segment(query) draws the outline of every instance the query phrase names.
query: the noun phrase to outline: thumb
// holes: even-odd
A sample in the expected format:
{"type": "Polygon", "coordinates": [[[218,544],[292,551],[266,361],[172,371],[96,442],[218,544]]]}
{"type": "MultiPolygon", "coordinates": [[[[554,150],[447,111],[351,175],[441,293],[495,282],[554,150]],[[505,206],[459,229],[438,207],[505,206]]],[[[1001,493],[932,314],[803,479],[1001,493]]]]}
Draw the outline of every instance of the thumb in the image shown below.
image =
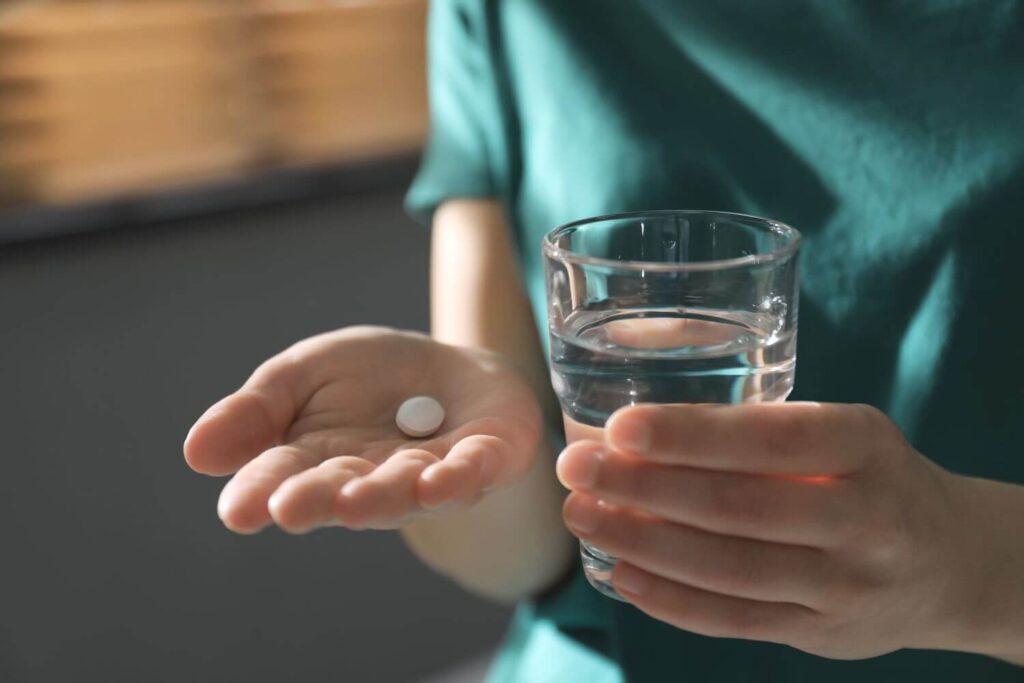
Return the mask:
{"type": "Polygon", "coordinates": [[[197,420],[186,437],[183,448],[186,461],[193,470],[205,474],[217,476],[231,474],[265,450],[283,441],[303,402],[299,400],[299,392],[304,384],[302,364],[282,360],[282,354],[269,360],[257,369],[241,389],[215,403],[197,420]]]}

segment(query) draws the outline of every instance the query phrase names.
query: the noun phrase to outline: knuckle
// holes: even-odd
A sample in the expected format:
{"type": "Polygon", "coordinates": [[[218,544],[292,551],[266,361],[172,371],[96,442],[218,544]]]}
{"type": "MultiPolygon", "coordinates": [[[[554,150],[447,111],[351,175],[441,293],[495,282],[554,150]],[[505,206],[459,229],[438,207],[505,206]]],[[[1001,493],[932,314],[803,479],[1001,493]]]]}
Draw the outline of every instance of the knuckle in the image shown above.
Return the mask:
{"type": "Polygon", "coordinates": [[[890,519],[883,522],[875,524],[870,531],[870,541],[866,548],[869,557],[875,562],[882,565],[891,566],[899,563],[900,559],[908,555],[909,540],[902,526],[890,519]]]}
{"type": "MultiPolygon", "coordinates": [[[[244,386],[236,395],[247,401],[255,408],[265,425],[275,425],[275,417],[273,391],[266,386],[244,386]]],[[[261,370],[265,368],[270,372],[275,373],[281,372],[287,373],[285,366],[292,362],[285,359],[277,358],[266,362],[261,370]]]]}
{"type": "Polygon", "coordinates": [[[902,558],[908,557],[911,553],[911,539],[900,515],[882,510],[878,510],[861,516],[860,522],[852,523],[845,545],[848,549],[856,551],[861,560],[874,567],[892,567],[901,563],[902,558]]]}
{"type": "Polygon", "coordinates": [[[889,416],[877,407],[867,404],[858,403],[849,406],[859,418],[856,427],[859,432],[872,438],[876,444],[881,444],[905,441],[902,432],[889,416]]]}
{"type": "Polygon", "coordinates": [[[877,426],[880,424],[889,422],[888,417],[879,409],[869,404],[861,403],[848,404],[848,408],[856,412],[865,426],[877,426]]]}

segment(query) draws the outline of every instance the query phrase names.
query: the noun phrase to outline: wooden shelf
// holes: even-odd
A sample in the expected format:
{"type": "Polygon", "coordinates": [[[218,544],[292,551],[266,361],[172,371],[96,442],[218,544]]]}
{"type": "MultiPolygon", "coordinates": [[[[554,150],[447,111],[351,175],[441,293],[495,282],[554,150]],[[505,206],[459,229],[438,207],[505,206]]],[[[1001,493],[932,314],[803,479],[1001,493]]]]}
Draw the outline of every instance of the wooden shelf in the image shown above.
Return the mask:
{"type": "Polygon", "coordinates": [[[419,149],[427,131],[424,43],[426,0],[368,0],[339,3],[329,0],[27,0],[0,7],[0,205],[75,202],[250,173],[267,164],[288,165],[357,160],[419,149]]]}

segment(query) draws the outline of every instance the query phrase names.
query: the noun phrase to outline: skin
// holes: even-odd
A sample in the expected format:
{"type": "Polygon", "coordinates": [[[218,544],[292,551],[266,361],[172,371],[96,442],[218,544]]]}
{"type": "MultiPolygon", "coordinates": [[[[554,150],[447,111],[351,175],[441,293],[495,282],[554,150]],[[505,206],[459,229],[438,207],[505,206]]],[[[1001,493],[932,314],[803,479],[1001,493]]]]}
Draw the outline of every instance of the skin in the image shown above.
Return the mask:
{"type": "Polygon", "coordinates": [[[196,422],[185,442],[185,459],[194,470],[214,476],[233,475],[221,494],[217,512],[229,530],[250,534],[272,524],[294,534],[325,527],[398,529],[419,559],[477,594],[508,602],[537,593],[561,577],[576,553],[560,517],[573,533],[621,557],[612,579],[619,592],[650,616],[695,633],[784,643],[821,656],[848,659],[870,657],[904,647],[959,650],[1024,662],[1024,487],[954,475],[915,451],[886,416],[866,406],[791,403],[742,406],[632,406],[613,414],[603,433],[583,435],[559,456],[557,475],[572,492],[564,501],[549,463],[552,454],[542,435],[544,419],[557,415],[527,300],[515,273],[514,255],[501,207],[491,200],[450,201],[436,213],[432,265],[432,336],[380,327],[347,328],[304,340],[261,365],[240,389],[214,405],[196,422]],[[448,411],[439,434],[410,440],[393,425],[394,413],[401,401],[415,394],[434,395],[448,411]]]}
{"type": "Polygon", "coordinates": [[[562,482],[573,491],[564,504],[565,521],[574,534],[621,558],[613,573],[613,584],[626,599],[656,619],[699,634],[784,643],[814,654],[837,659],[864,659],[902,648],[963,650],[1024,662],[1024,487],[952,475],[914,450],[886,415],[866,405],[794,403],[732,406],[634,406],[619,410],[609,419],[602,440],[578,440],[561,453],[556,470],[562,482]]]}
{"type": "Polygon", "coordinates": [[[219,496],[218,513],[227,528],[240,533],[253,533],[272,523],[291,533],[303,533],[322,526],[386,529],[398,528],[427,511],[470,504],[486,491],[523,476],[540,439],[540,414],[527,383],[502,357],[491,352],[441,344],[423,334],[361,325],[307,339],[261,365],[240,390],[212,406],[197,422],[185,442],[185,457],[192,469],[211,475],[234,474],[219,496]],[[418,440],[404,435],[393,422],[397,407],[409,396],[422,394],[434,395],[447,410],[440,432],[418,440]]]}
{"type": "Polygon", "coordinates": [[[519,280],[509,230],[499,203],[489,200],[450,200],[435,213],[431,262],[431,336],[377,327],[348,328],[304,340],[260,366],[240,389],[211,407],[194,425],[184,445],[186,460],[195,471],[214,476],[233,475],[220,496],[218,514],[229,530],[251,534],[273,524],[290,533],[306,533],[321,527],[397,528],[417,558],[472,592],[497,601],[512,602],[541,591],[563,576],[576,557],[575,542],[560,521],[564,492],[553,473],[554,452],[542,434],[542,413],[551,422],[558,413],[528,301],[519,280]],[[409,439],[394,426],[394,413],[403,400],[418,393],[436,397],[448,412],[439,433],[428,439],[409,439]]]}
{"type": "MultiPolygon", "coordinates": [[[[435,211],[431,233],[430,296],[431,337],[445,343],[495,351],[515,366],[529,384],[547,425],[556,424],[560,413],[551,385],[533,314],[516,262],[517,257],[503,207],[496,200],[449,200],[435,211]]],[[[553,473],[555,454],[549,440],[542,438],[525,475],[507,486],[493,489],[472,508],[421,517],[400,530],[411,551],[423,562],[472,592],[492,599],[510,603],[543,591],[563,576],[577,557],[577,544],[561,522],[561,509],[565,493],[553,473]]]]}

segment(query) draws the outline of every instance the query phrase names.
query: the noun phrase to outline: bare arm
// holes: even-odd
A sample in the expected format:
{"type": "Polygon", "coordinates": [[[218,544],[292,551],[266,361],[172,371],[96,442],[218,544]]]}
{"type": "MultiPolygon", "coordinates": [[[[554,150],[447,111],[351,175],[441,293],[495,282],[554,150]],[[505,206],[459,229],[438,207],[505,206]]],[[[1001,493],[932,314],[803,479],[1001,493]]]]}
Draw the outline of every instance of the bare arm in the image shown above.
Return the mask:
{"type": "MultiPolygon", "coordinates": [[[[450,200],[435,213],[431,259],[431,336],[444,343],[483,348],[501,353],[519,367],[535,391],[548,421],[558,414],[532,312],[515,265],[515,256],[502,206],[495,200],[450,200]]],[[[539,592],[561,577],[571,560],[573,544],[560,519],[564,494],[554,475],[553,453],[545,442],[524,477],[515,484],[489,494],[471,508],[429,517],[401,530],[409,546],[422,561],[473,592],[502,601],[512,601],[539,592]]]]}

